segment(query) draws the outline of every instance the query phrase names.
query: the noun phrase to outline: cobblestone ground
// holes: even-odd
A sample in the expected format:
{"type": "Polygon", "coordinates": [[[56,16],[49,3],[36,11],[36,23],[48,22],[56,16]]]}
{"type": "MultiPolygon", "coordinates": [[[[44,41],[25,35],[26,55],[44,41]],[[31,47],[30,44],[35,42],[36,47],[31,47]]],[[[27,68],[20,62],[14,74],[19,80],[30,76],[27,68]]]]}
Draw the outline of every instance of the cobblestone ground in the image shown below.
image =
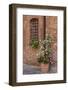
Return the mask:
{"type": "Polygon", "coordinates": [[[30,65],[24,64],[23,69],[23,74],[40,74],[41,73],[40,69],[34,66],[30,65]]]}
{"type": "MultiPolygon", "coordinates": [[[[26,64],[24,64],[23,69],[23,74],[42,74],[42,73],[40,69],[40,68],[30,65],[26,64]]],[[[48,73],[56,73],[57,72],[56,65],[51,65],[48,73]]]]}

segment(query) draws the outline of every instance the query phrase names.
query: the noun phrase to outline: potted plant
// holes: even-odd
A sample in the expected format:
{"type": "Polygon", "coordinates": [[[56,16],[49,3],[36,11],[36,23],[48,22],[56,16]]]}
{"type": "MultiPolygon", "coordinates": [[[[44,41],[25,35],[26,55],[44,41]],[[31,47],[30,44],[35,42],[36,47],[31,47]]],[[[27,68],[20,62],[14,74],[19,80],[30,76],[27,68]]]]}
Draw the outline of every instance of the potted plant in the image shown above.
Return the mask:
{"type": "Polygon", "coordinates": [[[45,39],[45,40],[40,41],[39,44],[39,51],[37,57],[38,55],[38,62],[39,62],[41,66],[39,67],[41,67],[41,71],[47,73],[49,69],[50,56],[51,52],[51,43],[52,41],[50,36],[48,34],[45,39]]]}

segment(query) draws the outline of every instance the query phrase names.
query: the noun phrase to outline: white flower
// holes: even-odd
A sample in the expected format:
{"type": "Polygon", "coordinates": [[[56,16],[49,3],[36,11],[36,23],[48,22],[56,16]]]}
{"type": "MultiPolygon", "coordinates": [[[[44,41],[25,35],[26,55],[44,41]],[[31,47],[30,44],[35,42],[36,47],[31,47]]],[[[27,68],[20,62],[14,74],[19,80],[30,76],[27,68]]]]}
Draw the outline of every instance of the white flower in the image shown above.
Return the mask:
{"type": "Polygon", "coordinates": [[[41,51],[40,55],[41,53],[41,56],[44,56],[44,51],[41,51]]]}

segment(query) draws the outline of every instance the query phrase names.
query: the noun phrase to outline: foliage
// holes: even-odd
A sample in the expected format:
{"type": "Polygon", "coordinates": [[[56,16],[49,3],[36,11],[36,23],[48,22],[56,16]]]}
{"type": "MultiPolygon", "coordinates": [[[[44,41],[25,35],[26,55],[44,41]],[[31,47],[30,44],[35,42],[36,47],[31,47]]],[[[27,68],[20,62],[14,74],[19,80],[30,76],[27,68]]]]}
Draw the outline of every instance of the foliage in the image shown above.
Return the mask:
{"type": "Polygon", "coordinates": [[[39,45],[39,41],[34,39],[33,39],[30,44],[32,48],[36,49],[36,47],[37,49],[39,45]]]}
{"type": "Polygon", "coordinates": [[[41,63],[45,63],[43,64],[48,63],[49,63],[51,51],[51,44],[52,40],[50,36],[48,35],[47,35],[45,40],[40,41],[39,44],[39,48],[40,46],[39,51],[37,55],[38,57],[38,62],[41,63]]]}

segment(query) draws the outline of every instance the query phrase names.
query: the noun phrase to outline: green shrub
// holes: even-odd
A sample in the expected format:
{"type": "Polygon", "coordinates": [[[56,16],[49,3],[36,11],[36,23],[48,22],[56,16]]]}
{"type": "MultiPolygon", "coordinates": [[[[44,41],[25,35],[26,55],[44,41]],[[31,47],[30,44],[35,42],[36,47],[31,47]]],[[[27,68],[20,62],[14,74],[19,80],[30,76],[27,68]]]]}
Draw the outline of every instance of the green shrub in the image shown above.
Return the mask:
{"type": "Polygon", "coordinates": [[[39,41],[34,39],[33,39],[30,44],[31,47],[36,49],[36,47],[37,49],[39,45],[39,41]]]}

